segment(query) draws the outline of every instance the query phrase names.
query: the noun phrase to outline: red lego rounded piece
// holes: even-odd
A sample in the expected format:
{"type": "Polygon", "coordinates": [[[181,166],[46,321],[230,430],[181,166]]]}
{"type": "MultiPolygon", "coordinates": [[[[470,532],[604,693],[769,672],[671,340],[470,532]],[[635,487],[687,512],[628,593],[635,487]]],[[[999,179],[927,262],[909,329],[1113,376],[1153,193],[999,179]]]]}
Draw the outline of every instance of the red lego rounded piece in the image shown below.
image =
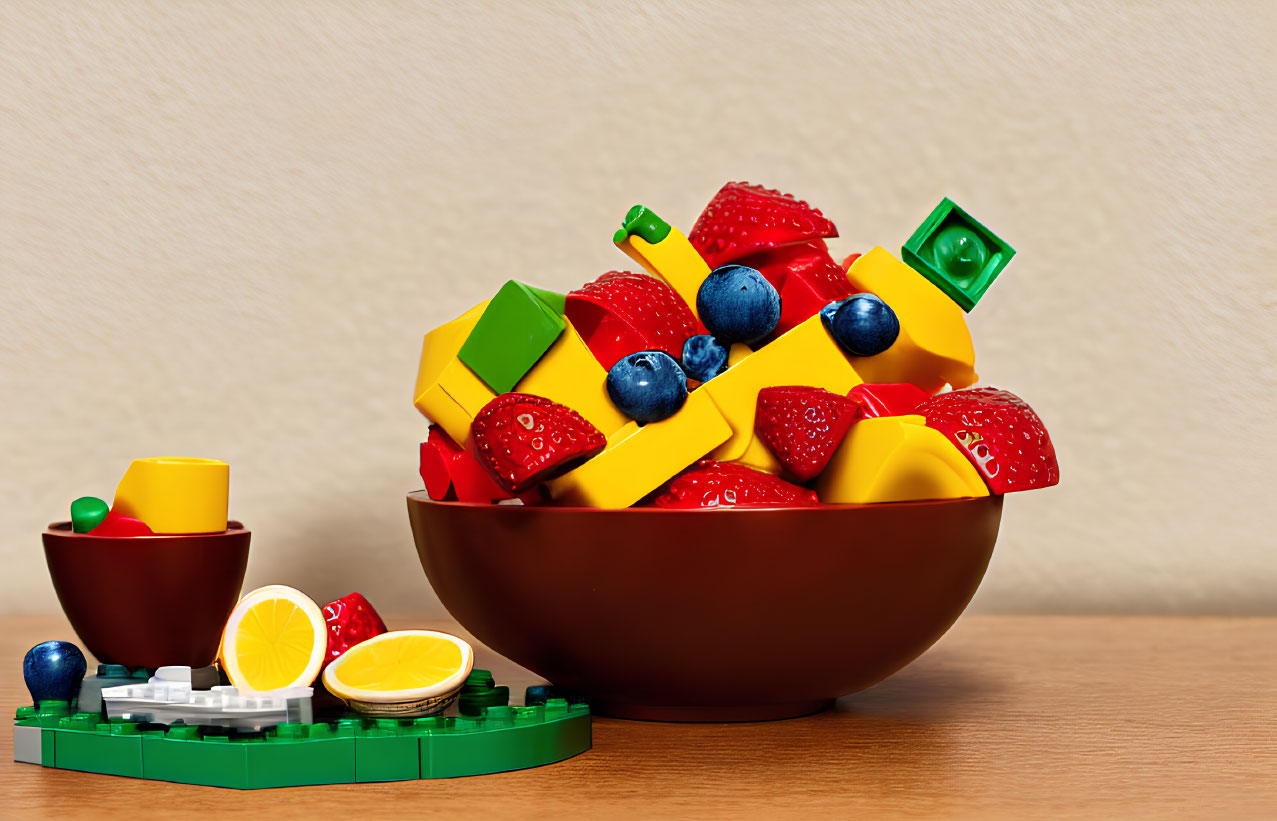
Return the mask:
{"type": "Polygon", "coordinates": [[[136,518],[124,516],[111,510],[102,522],[90,531],[92,535],[102,537],[120,537],[149,536],[154,534],[150,527],[140,520],[136,518]]]}

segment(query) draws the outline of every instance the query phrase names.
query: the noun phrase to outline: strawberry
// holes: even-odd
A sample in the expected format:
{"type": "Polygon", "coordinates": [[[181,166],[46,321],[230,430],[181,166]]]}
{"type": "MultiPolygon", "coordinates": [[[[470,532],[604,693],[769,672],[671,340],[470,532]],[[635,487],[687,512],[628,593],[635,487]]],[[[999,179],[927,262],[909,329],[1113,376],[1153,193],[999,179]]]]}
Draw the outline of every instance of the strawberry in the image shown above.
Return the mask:
{"type": "Polygon", "coordinates": [[[976,388],[948,392],[930,398],[916,407],[912,412],[925,416],[927,426],[940,431],[964,453],[985,479],[992,493],[1000,494],[1055,485],[1059,480],[1059,470],[1053,445],[1040,419],[1023,400],[1007,391],[993,388],[976,388]]]}
{"type": "Polygon", "coordinates": [[[483,407],[473,420],[471,430],[475,449],[479,460],[501,487],[511,494],[518,494],[548,479],[565,472],[602,451],[607,443],[604,435],[577,412],[543,397],[517,393],[507,393],[498,396],[483,407]]]}
{"type": "Polygon", "coordinates": [[[681,358],[683,345],[688,338],[700,332],[693,314],[686,302],[664,281],[649,275],[629,272],[611,271],[567,295],[565,313],[602,366],[608,369],[625,355],[646,350],[660,350],[677,359],[681,358]]]}
{"type": "Polygon", "coordinates": [[[743,182],[728,182],[713,198],[699,217],[688,239],[712,269],[737,260],[741,257],[755,251],[822,238],[838,236],[836,226],[818,210],[788,194],[743,182]]]}
{"type": "Polygon", "coordinates": [[[852,425],[859,417],[856,404],[850,399],[820,388],[806,386],[765,387],[758,392],[755,430],[763,442],[782,464],[786,471],[801,481],[811,479],[823,470],[852,425]]]}
{"type": "Polygon", "coordinates": [[[110,510],[101,523],[90,531],[92,536],[106,537],[122,537],[145,536],[153,535],[151,528],[139,519],[122,515],[110,510]]]}
{"type": "Polygon", "coordinates": [[[326,651],[323,666],[333,661],[351,647],[375,636],[388,632],[385,623],[366,598],[356,591],[346,596],[325,604],[322,610],[328,630],[326,651]]]}
{"type": "Polygon", "coordinates": [[[868,384],[856,385],[847,395],[858,406],[861,419],[912,414],[921,403],[931,398],[931,394],[910,383],[868,384]]]}
{"type": "Polygon", "coordinates": [[[813,491],[792,484],[775,476],[739,464],[703,459],[691,468],[670,481],[664,493],[657,496],[651,503],[654,507],[690,509],[737,507],[797,507],[819,505],[818,498],[813,491]]]}

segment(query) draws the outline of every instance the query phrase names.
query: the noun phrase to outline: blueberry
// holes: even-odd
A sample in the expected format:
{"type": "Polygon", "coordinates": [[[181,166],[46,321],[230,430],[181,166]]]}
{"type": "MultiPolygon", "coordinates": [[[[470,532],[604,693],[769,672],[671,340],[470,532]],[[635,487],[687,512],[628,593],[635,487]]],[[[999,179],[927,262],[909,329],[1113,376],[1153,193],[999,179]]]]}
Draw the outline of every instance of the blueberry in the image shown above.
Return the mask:
{"type": "Polygon", "coordinates": [[[839,300],[828,303],[820,312],[822,323],[828,333],[833,334],[833,320],[835,315],[845,300],[839,300]]]}
{"type": "Polygon", "coordinates": [[[708,334],[691,336],[685,343],[682,354],[682,366],[687,375],[701,382],[705,382],[726,371],[729,352],[727,347],[708,334]]]}
{"type": "Polygon", "coordinates": [[[75,697],[86,671],[86,659],[78,647],[70,642],[52,640],[43,642],[31,648],[26,654],[23,661],[24,680],[34,702],[53,700],[70,701],[75,697]]]}
{"type": "Polygon", "coordinates": [[[697,312],[710,333],[725,345],[735,342],[753,343],[763,339],[775,329],[780,317],[780,298],[776,290],[756,269],[739,265],[727,265],[716,269],[702,282],[697,297],[697,312]]]}
{"type": "Polygon", "coordinates": [[[660,421],[672,415],[683,406],[688,394],[685,374],[675,359],[661,351],[646,351],[628,355],[615,363],[610,370],[606,382],[608,394],[618,409],[640,423],[660,421]]]}
{"type": "MultiPolygon", "coordinates": [[[[863,293],[854,295],[841,303],[827,326],[835,339],[847,352],[859,356],[872,356],[887,350],[895,342],[900,330],[899,322],[893,310],[874,294],[863,293]]],[[[823,319],[828,306],[821,311],[823,319]]]]}

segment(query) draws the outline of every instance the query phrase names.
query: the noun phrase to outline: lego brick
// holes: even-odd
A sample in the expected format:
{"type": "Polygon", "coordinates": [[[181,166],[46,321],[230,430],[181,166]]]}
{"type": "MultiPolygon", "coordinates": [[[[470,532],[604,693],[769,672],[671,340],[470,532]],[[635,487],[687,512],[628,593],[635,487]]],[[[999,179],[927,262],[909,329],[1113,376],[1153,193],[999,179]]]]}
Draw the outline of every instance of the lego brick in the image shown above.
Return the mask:
{"type": "Polygon", "coordinates": [[[177,726],[166,732],[144,732],[142,738],[143,768],[146,779],[198,785],[239,789],[247,789],[247,763],[243,744],[233,743],[224,737],[202,738],[198,728],[177,726]]]}
{"type": "Polygon", "coordinates": [[[455,441],[463,444],[469,441],[471,423],[475,415],[497,395],[458,359],[454,359],[443,367],[437,380],[428,387],[417,399],[416,405],[420,411],[441,428],[455,441]]]}
{"type": "Polygon", "coordinates": [[[487,707],[508,706],[510,695],[509,687],[495,685],[491,671],[480,669],[473,669],[462,687],[458,700],[458,709],[461,714],[467,716],[482,715],[487,707]]]}
{"type": "Polygon", "coordinates": [[[42,764],[43,758],[43,749],[42,730],[37,723],[22,724],[15,722],[13,730],[14,750],[14,761],[23,763],[42,764]]]}
{"type": "Polygon", "coordinates": [[[413,397],[418,408],[423,414],[430,415],[419,404],[420,397],[433,385],[437,382],[445,367],[456,358],[458,352],[492,300],[486,300],[467,311],[457,318],[432,330],[424,336],[421,357],[413,397]]]}
{"type": "Polygon", "coordinates": [[[496,294],[458,352],[458,358],[467,366],[496,394],[509,392],[549,349],[565,328],[566,321],[560,312],[556,312],[523,283],[510,280],[496,294]]]}
{"type": "Polygon", "coordinates": [[[591,745],[591,729],[588,708],[556,699],[535,707],[490,707],[482,720],[455,719],[452,726],[421,736],[421,778],[444,778],[485,774],[545,765],[566,759],[588,750],[591,745]]]}
{"type": "Polygon", "coordinates": [[[246,789],[324,784],[350,783],[356,781],[356,739],[353,733],[325,724],[283,724],[265,734],[264,740],[257,742],[236,742],[244,747],[247,771],[246,789]]]}
{"type": "Polygon", "coordinates": [[[140,519],[156,534],[211,533],[225,531],[227,527],[229,480],[229,464],[218,460],[180,457],[134,459],[116,488],[112,511],[122,516],[140,519]]]}
{"type": "Polygon", "coordinates": [[[816,315],[741,360],[725,372],[697,389],[710,395],[732,428],[732,436],[709,455],[719,461],[738,461],[750,453],[755,461],[762,461],[765,446],[755,442],[754,424],[758,391],[766,387],[789,385],[808,385],[843,394],[863,381],[851,362],[824,328],[820,316],[816,315]]]}
{"type": "Polygon", "coordinates": [[[966,312],[972,309],[1016,253],[1012,247],[946,197],[913,233],[902,248],[902,259],[946,294],[966,312]]]}
{"type": "Polygon", "coordinates": [[[607,371],[600,365],[576,330],[569,324],[561,336],[541,359],[516,386],[516,391],[543,397],[570,408],[578,413],[608,437],[630,421],[612,403],[606,391],[607,371]]]}
{"type": "Polygon", "coordinates": [[[633,421],[610,437],[606,450],[579,467],[547,483],[551,496],[560,504],[601,508],[621,508],[633,505],[664,482],[730,438],[734,432],[716,403],[702,387],[691,393],[682,409],[667,419],[640,427],[633,421]]]}
{"type": "Polygon", "coordinates": [[[988,490],[981,476],[962,453],[941,433],[925,426],[925,418],[916,414],[865,419],[855,423],[818,480],[817,491],[822,503],[859,504],[988,496],[988,490]]]}
{"type": "Polygon", "coordinates": [[[56,768],[139,778],[143,777],[142,740],[137,723],[97,723],[97,716],[88,713],[62,719],[57,727],[54,756],[56,768]]]}
{"type": "Polygon", "coordinates": [[[848,269],[848,278],[857,291],[874,293],[890,306],[899,319],[900,332],[896,341],[888,350],[874,356],[854,358],[854,366],[862,381],[869,383],[911,383],[930,393],[940,391],[946,383],[957,389],[973,384],[978,377],[974,369],[974,351],[962,308],[920,274],[881,247],[876,247],[855,260],[848,269]]]}
{"type": "Polygon", "coordinates": [[[127,668],[121,665],[109,664],[98,664],[96,675],[86,677],[81,683],[77,698],[77,708],[80,712],[93,713],[104,713],[104,706],[101,691],[106,688],[139,683],[138,679],[132,676],[127,668]]]}
{"type": "Polygon", "coordinates": [[[404,724],[392,719],[379,719],[356,731],[355,745],[356,781],[369,782],[412,780],[420,777],[420,753],[419,732],[415,731],[410,722],[404,724]]]}
{"type": "Polygon", "coordinates": [[[710,272],[710,268],[684,235],[677,228],[670,226],[654,214],[641,206],[636,206],[627,213],[624,225],[614,236],[614,243],[625,253],[649,273],[662,279],[687,303],[694,316],[699,320],[696,303],[700,286],[710,272]]]}

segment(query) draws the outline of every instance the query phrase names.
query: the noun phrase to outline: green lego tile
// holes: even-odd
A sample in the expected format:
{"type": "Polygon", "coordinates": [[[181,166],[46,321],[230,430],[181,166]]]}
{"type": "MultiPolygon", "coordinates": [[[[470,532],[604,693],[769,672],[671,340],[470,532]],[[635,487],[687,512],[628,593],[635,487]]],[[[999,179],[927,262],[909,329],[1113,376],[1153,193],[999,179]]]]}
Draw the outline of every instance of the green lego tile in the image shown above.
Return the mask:
{"type": "Polygon", "coordinates": [[[136,723],[98,723],[98,717],[92,713],[63,718],[55,730],[54,763],[57,768],[137,778],[143,777],[142,737],[136,723]]]}
{"type": "Polygon", "coordinates": [[[571,705],[557,699],[536,707],[489,707],[482,719],[450,718],[421,737],[421,779],[478,775],[534,767],[561,761],[588,750],[591,745],[591,729],[589,711],[584,705],[571,705]]]}
{"type": "Polygon", "coordinates": [[[413,780],[420,777],[420,756],[419,733],[412,725],[411,721],[399,721],[392,719],[378,719],[357,730],[355,744],[356,782],[367,782],[413,780]]]}
{"type": "Polygon", "coordinates": [[[567,322],[562,314],[563,297],[510,280],[494,296],[458,353],[458,358],[497,394],[508,393],[537,362],[564,331],[567,322]],[[553,301],[554,308],[546,302],[553,301]]]}
{"type": "Polygon", "coordinates": [[[1015,254],[1012,247],[946,197],[914,232],[902,248],[902,259],[944,292],[967,312],[973,308],[1015,254]]]}

